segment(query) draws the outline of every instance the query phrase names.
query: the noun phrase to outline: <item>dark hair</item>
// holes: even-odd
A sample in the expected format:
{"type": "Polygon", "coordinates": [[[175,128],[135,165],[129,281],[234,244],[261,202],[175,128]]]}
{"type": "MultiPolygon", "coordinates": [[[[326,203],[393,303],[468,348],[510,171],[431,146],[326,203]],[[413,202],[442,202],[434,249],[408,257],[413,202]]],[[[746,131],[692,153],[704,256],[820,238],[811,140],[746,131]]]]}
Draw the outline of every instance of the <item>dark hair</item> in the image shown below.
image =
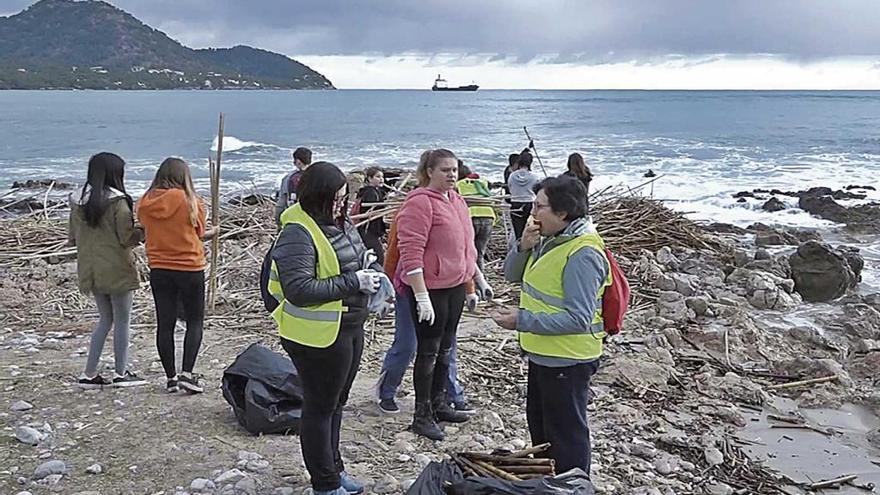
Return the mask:
{"type": "Polygon", "coordinates": [[[312,158],[312,152],[310,149],[303,147],[299,147],[294,151],[293,156],[294,159],[297,160],[306,165],[310,165],[312,158]]]}
{"type": "Polygon", "coordinates": [[[533,159],[532,155],[528,149],[524,149],[518,156],[517,163],[517,168],[523,168],[531,170],[531,166],[533,159]]]}
{"type": "Polygon", "coordinates": [[[508,159],[510,167],[514,167],[517,163],[520,155],[516,153],[511,153],[513,154],[510,154],[508,159]]]}
{"type": "Polygon", "coordinates": [[[461,180],[465,178],[472,173],[470,169],[460,160],[458,162],[458,180],[461,180]]]}
{"type": "Polygon", "coordinates": [[[592,179],[592,174],[589,168],[585,164],[583,157],[578,153],[571,153],[568,158],[567,165],[568,171],[572,173],[575,177],[587,180],[588,181],[592,179]]]}
{"type": "Polygon", "coordinates": [[[546,178],[534,187],[534,192],[537,193],[543,189],[548,199],[551,210],[557,213],[566,213],[565,220],[570,221],[586,216],[588,211],[586,196],[587,196],[587,190],[580,180],[567,176],[546,178]]]}
{"type": "Polygon", "coordinates": [[[372,166],[367,168],[366,168],[364,173],[366,178],[369,179],[374,177],[378,174],[383,172],[383,171],[380,167],[372,166]]]}
{"type": "MultiPolygon", "coordinates": [[[[296,188],[298,200],[303,210],[316,221],[333,222],[339,219],[333,218],[333,209],[337,191],[342,187],[347,185],[347,179],[344,173],[332,163],[321,161],[309,166],[302,174],[296,188]]],[[[342,209],[343,219],[347,211],[347,197],[342,209]]]]}
{"type": "Polygon", "coordinates": [[[458,160],[454,153],[447,149],[440,148],[424,151],[420,157],[420,161],[416,171],[419,187],[426,187],[430,181],[428,174],[428,170],[432,170],[436,167],[440,160],[450,158],[456,160],[458,160]]]}
{"type": "Polygon", "coordinates": [[[124,194],[131,209],[133,203],[131,197],[125,194],[124,180],[124,160],[116,154],[106,152],[102,152],[91,157],[88,164],[87,179],[81,194],[81,200],[89,189],[89,197],[83,208],[83,212],[87,226],[96,227],[110,203],[110,188],[116,189],[124,194]]]}

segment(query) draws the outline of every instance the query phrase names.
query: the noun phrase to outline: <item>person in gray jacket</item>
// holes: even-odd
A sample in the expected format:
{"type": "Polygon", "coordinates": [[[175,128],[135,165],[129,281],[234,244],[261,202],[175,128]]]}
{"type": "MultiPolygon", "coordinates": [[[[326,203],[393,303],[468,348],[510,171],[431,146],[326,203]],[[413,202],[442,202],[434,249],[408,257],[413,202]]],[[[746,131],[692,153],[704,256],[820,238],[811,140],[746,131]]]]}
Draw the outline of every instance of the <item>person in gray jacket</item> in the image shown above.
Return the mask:
{"type": "Polygon", "coordinates": [[[300,147],[293,152],[293,159],[296,170],[284,176],[280,184],[276,199],[275,214],[276,223],[281,229],[281,215],[286,209],[297,201],[297,186],[301,176],[305,170],[309,167],[312,162],[312,152],[308,148],[300,147]]]}
{"type": "Polygon", "coordinates": [[[531,213],[532,204],[535,199],[534,189],[540,178],[530,170],[533,158],[529,150],[525,149],[518,157],[516,167],[507,180],[507,185],[510,192],[511,214],[511,221],[513,225],[515,240],[521,238],[527,220],[531,213]]]}
{"type": "Polygon", "coordinates": [[[602,297],[606,287],[611,284],[610,266],[604,254],[604,243],[587,216],[585,187],[577,180],[567,177],[548,178],[539,184],[532,210],[533,218],[525,228],[520,242],[512,248],[505,261],[504,274],[509,281],[523,283],[519,308],[502,310],[494,319],[501,327],[517,331],[521,348],[526,352],[529,361],[527,403],[527,420],[533,445],[550,442],[550,457],[555,460],[558,473],[579,467],[589,475],[590,457],[590,438],[586,414],[590,378],[597,371],[605,334],[602,321],[602,297]]]}

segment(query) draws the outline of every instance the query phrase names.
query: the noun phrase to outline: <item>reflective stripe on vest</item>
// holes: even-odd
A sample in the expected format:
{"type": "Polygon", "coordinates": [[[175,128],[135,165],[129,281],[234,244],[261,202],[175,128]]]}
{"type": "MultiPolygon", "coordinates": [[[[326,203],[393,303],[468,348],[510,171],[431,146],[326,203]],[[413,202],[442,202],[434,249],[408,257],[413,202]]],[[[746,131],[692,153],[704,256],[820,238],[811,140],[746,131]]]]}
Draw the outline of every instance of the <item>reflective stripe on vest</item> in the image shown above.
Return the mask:
{"type": "MultiPolygon", "coordinates": [[[[478,190],[474,182],[481,181],[488,191],[488,185],[480,179],[467,179],[457,180],[456,187],[460,195],[464,197],[481,198],[485,198],[478,190]]],[[[496,218],[495,212],[492,206],[484,205],[468,206],[469,213],[472,218],[492,218],[494,222],[496,218]]]]}
{"type": "MultiPolygon", "coordinates": [[[[281,337],[310,347],[325,348],[333,344],[337,338],[342,314],[345,310],[341,299],[308,306],[296,306],[284,298],[283,290],[274,260],[273,259],[269,277],[268,290],[281,304],[271,313],[278,325],[281,337]]],[[[298,203],[285,210],[281,217],[282,226],[291,223],[299,224],[309,233],[315,246],[317,259],[316,274],[317,278],[324,279],[340,275],[340,268],[336,253],[331,244],[314,220],[302,210],[298,203]]]]}
{"type": "MultiPolygon", "coordinates": [[[[555,314],[565,311],[564,300],[563,273],[569,258],[580,249],[589,248],[597,250],[605,260],[604,243],[598,234],[588,233],[570,240],[543,254],[536,262],[531,256],[527,263],[524,273],[519,307],[534,314],[555,314]]],[[[609,268],[607,276],[597,294],[598,304],[590,325],[585,329],[572,329],[573,331],[584,330],[586,332],[561,335],[546,335],[530,333],[522,331],[518,333],[520,345],[523,350],[536,355],[581,360],[595,359],[602,356],[604,331],[601,300],[606,288],[611,285],[612,280],[609,265],[606,258],[606,264],[609,268]]]]}

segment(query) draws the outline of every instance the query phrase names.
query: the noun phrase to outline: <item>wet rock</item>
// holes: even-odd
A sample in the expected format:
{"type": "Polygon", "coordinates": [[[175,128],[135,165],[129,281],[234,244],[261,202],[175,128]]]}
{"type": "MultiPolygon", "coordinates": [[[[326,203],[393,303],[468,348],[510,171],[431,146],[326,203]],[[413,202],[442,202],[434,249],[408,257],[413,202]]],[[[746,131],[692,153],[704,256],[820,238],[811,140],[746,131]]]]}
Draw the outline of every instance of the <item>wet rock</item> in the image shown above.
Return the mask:
{"type": "Polygon", "coordinates": [[[769,397],[761,386],[744,377],[732,372],[728,372],[724,376],[720,377],[710,376],[705,387],[701,387],[706,395],[716,398],[737,402],[743,402],[749,404],[760,405],[768,401],[769,397]]]}
{"type": "Polygon", "coordinates": [[[44,434],[33,428],[26,426],[18,426],[15,431],[15,438],[20,442],[34,446],[39,444],[44,438],[44,434]]]}
{"type": "Polygon", "coordinates": [[[876,340],[866,339],[859,339],[853,344],[851,348],[854,352],[861,353],[867,353],[880,351],[880,341],[876,340]]]}
{"type": "Polygon", "coordinates": [[[867,439],[870,444],[876,448],[880,448],[880,428],[869,431],[866,435],[867,439]]]}
{"type": "Polygon", "coordinates": [[[400,483],[392,476],[386,473],[379,481],[375,483],[372,489],[372,493],[383,494],[400,493],[400,483]]]}
{"type": "Polygon", "coordinates": [[[807,302],[821,302],[835,299],[845,294],[848,289],[855,287],[858,281],[845,256],[831,249],[828,245],[812,241],[800,245],[795,253],[790,256],[789,260],[795,285],[795,289],[807,302]]]}
{"type": "Polygon", "coordinates": [[[41,464],[35,469],[33,479],[39,480],[54,474],[64,474],[66,470],[66,465],[63,461],[57,460],[51,460],[53,461],[48,461],[41,464]]]}
{"type": "Polygon", "coordinates": [[[754,260],[759,261],[764,260],[768,260],[772,259],[772,257],[769,251],[765,249],[761,248],[760,248],[755,251],[754,260]]]}
{"type": "Polygon", "coordinates": [[[86,468],[86,473],[94,475],[98,475],[102,473],[103,472],[103,468],[101,464],[95,463],[86,468]]]}
{"type": "Polygon", "coordinates": [[[774,197],[768,200],[761,206],[762,210],[770,212],[776,212],[784,210],[788,207],[780,200],[774,197]]]}
{"type": "Polygon", "coordinates": [[[805,211],[818,217],[847,225],[850,229],[863,232],[880,232],[880,207],[869,205],[846,207],[836,202],[832,195],[810,194],[802,194],[797,205],[805,211]]]}
{"type": "Polygon", "coordinates": [[[818,359],[802,357],[780,363],[780,367],[783,371],[792,376],[798,376],[805,379],[812,378],[818,378],[830,376],[836,376],[838,384],[845,387],[851,387],[853,382],[847,371],[843,367],[840,363],[832,359],[818,359]]]}
{"type": "Polygon", "coordinates": [[[795,308],[801,301],[801,297],[791,293],[793,288],[791,281],[765,272],[756,271],[745,268],[736,268],[727,278],[728,283],[736,286],[749,304],[759,309],[769,309],[787,311],[795,308]]]}
{"type": "Polygon", "coordinates": [[[17,412],[21,412],[31,410],[33,407],[33,405],[25,401],[19,400],[14,402],[10,406],[10,410],[17,412]]]}
{"type": "Polygon", "coordinates": [[[190,490],[197,493],[209,491],[214,489],[215,485],[213,481],[203,478],[196,478],[191,482],[190,486],[190,490]]]}

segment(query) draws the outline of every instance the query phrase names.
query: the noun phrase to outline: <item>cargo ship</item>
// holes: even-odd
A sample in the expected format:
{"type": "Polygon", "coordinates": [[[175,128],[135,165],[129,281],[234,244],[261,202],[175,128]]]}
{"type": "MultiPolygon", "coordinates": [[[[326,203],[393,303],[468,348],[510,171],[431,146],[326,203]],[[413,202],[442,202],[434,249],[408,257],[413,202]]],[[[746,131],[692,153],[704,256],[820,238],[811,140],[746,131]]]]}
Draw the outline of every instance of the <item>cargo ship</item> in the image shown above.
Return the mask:
{"type": "Polygon", "coordinates": [[[438,76],[434,83],[432,87],[432,91],[462,91],[473,92],[478,90],[479,86],[475,84],[468,85],[464,86],[450,87],[447,85],[447,81],[438,74],[438,76]]]}

